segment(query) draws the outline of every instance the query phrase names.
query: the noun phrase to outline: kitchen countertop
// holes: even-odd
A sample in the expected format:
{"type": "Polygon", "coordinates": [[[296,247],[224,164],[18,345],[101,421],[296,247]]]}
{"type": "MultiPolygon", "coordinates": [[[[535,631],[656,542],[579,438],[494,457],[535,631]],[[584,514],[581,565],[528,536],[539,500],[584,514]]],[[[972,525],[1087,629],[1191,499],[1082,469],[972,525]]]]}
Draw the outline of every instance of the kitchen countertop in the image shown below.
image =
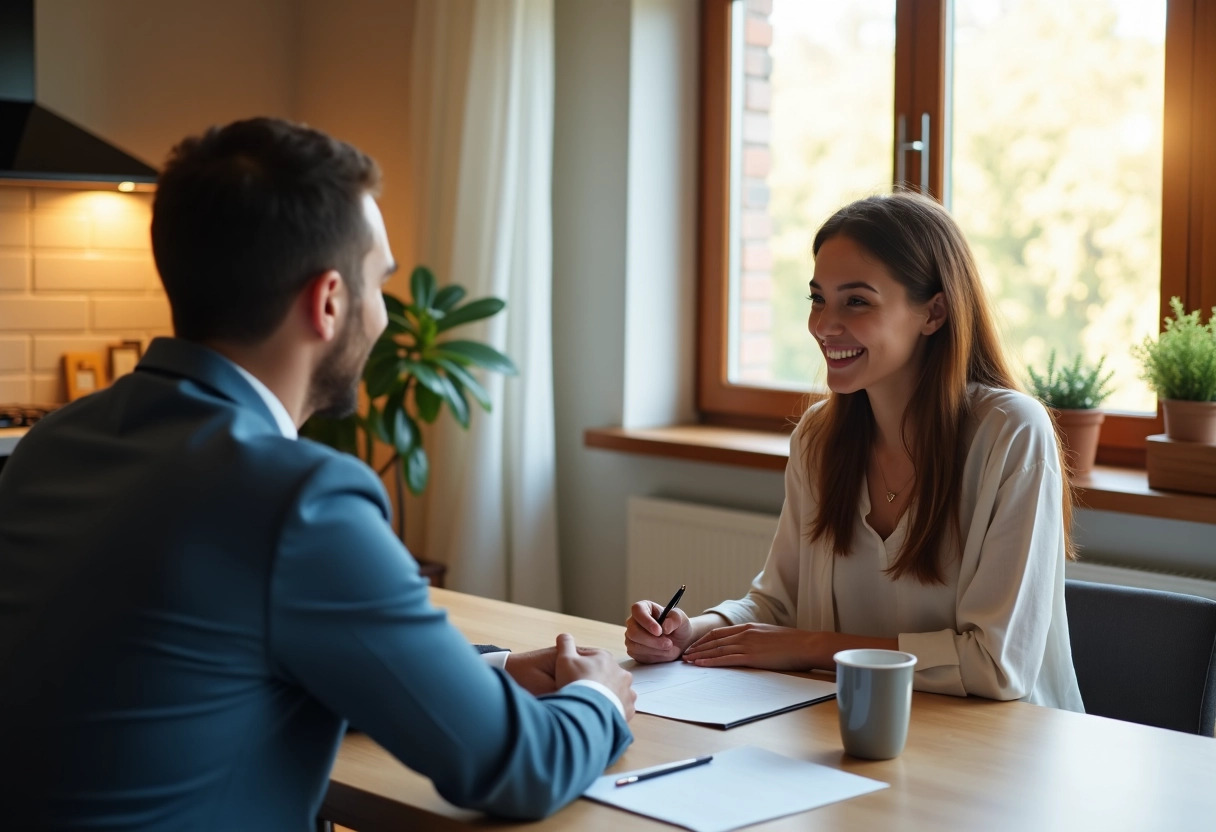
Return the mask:
{"type": "Polygon", "coordinates": [[[11,454],[18,441],[29,429],[25,427],[17,428],[0,428],[0,456],[6,456],[11,454]]]}

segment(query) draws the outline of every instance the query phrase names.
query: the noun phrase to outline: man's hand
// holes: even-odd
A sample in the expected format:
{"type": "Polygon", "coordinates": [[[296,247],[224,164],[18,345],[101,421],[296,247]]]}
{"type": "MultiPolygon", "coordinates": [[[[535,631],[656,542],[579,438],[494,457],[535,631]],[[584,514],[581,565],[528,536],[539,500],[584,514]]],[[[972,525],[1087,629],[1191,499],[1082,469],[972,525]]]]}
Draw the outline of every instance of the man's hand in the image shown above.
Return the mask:
{"type": "Polygon", "coordinates": [[[557,688],[554,675],[556,659],[556,649],[552,647],[524,652],[512,652],[506,659],[505,670],[519,685],[535,696],[554,692],[557,688]]]}
{"type": "Polygon", "coordinates": [[[557,635],[556,648],[556,660],[554,672],[555,686],[559,688],[578,680],[590,680],[602,684],[617,695],[625,711],[626,720],[632,719],[635,712],[636,694],[632,688],[632,674],[625,670],[613,659],[612,654],[605,650],[590,648],[577,648],[571,635],[564,633],[557,635]]]}

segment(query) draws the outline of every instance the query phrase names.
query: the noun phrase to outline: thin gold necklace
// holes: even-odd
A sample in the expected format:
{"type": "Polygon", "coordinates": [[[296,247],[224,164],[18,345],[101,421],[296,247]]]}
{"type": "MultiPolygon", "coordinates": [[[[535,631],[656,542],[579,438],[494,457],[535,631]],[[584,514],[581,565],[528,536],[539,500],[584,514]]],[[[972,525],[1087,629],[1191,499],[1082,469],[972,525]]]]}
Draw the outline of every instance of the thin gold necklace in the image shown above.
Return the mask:
{"type": "Polygon", "coordinates": [[[915,476],[915,470],[897,492],[890,489],[885,477],[885,472],[875,457],[875,465],[878,467],[884,490],[884,495],[888,503],[893,502],[896,498],[913,480],[915,476]]]}

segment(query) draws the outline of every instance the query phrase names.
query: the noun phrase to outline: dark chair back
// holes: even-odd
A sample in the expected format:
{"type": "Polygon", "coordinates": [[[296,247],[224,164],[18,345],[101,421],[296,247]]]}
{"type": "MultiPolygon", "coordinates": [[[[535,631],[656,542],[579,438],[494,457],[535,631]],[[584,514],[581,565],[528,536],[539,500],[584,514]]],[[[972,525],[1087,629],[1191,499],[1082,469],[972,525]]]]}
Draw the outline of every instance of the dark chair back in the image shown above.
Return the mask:
{"type": "Polygon", "coordinates": [[[1080,690],[1087,713],[1212,737],[1216,722],[1216,601],[1191,595],[1067,579],[1065,590],[1072,654],[1080,690]]]}

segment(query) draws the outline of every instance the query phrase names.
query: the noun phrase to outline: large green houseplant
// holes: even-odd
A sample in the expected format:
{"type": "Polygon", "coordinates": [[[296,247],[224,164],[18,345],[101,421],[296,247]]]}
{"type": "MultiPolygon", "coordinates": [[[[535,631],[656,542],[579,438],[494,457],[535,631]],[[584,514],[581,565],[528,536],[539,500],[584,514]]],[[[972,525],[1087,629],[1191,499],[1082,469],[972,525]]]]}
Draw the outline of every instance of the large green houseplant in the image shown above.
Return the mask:
{"type": "Polygon", "coordinates": [[[396,510],[397,533],[404,538],[404,489],[419,495],[427,485],[430,467],[419,422],[433,424],[445,407],[462,427],[468,428],[471,414],[470,397],[487,412],[491,410],[490,396],[471,371],[474,367],[509,375],[517,375],[517,368],[507,356],[490,346],[476,341],[440,337],[457,327],[494,316],[506,306],[505,301],[491,296],[463,303],[467,290],[455,284],[439,288],[432,271],[424,266],[417,266],[410,276],[411,301],[407,303],[390,294],[384,293],[389,323],[371,350],[362,377],[368,400],[367,413],[356,413],[342,419],[312,418],[305,425],[301,434],[360,457],[372,466],[377,441],[388,445],[394,453],[378,471],[382,476],[391,468],[397,481],[396,510]]]}
{"type": "Polygon", "coordinates": [[[1032,392],[1051,412],[1061,436],[1072,474],[1085,474],[1092,470],[1096,457],[1101,427],[1106,415],[1098,408],[1112,391],[1110,384],[1114,374],[1112,370],[1103,373],[1105,357],[1100,358],[1096,364],[1086,363],[1079,354],[1072,363],[1056,364],[1056,353],[1054,348],[1049,355],[1045,372],[1040,374],[1032,367],[1026,367],[1032,392]]]}
{"type": "Polygon", "coordinates": [[[1198,308],[1188,314],[1178,296],[1169,301],[1174,316],[1165,318],[1163,330],[1156,339],[1146,338],[1142,344],[1133,347],[1133,353],[1142,364],[1142,377],[1156,393],[1162,404],[1167,435],[1174,440],[1216,444],[1216,306],[1206,324],[1202,324],[1198,308]]]}

